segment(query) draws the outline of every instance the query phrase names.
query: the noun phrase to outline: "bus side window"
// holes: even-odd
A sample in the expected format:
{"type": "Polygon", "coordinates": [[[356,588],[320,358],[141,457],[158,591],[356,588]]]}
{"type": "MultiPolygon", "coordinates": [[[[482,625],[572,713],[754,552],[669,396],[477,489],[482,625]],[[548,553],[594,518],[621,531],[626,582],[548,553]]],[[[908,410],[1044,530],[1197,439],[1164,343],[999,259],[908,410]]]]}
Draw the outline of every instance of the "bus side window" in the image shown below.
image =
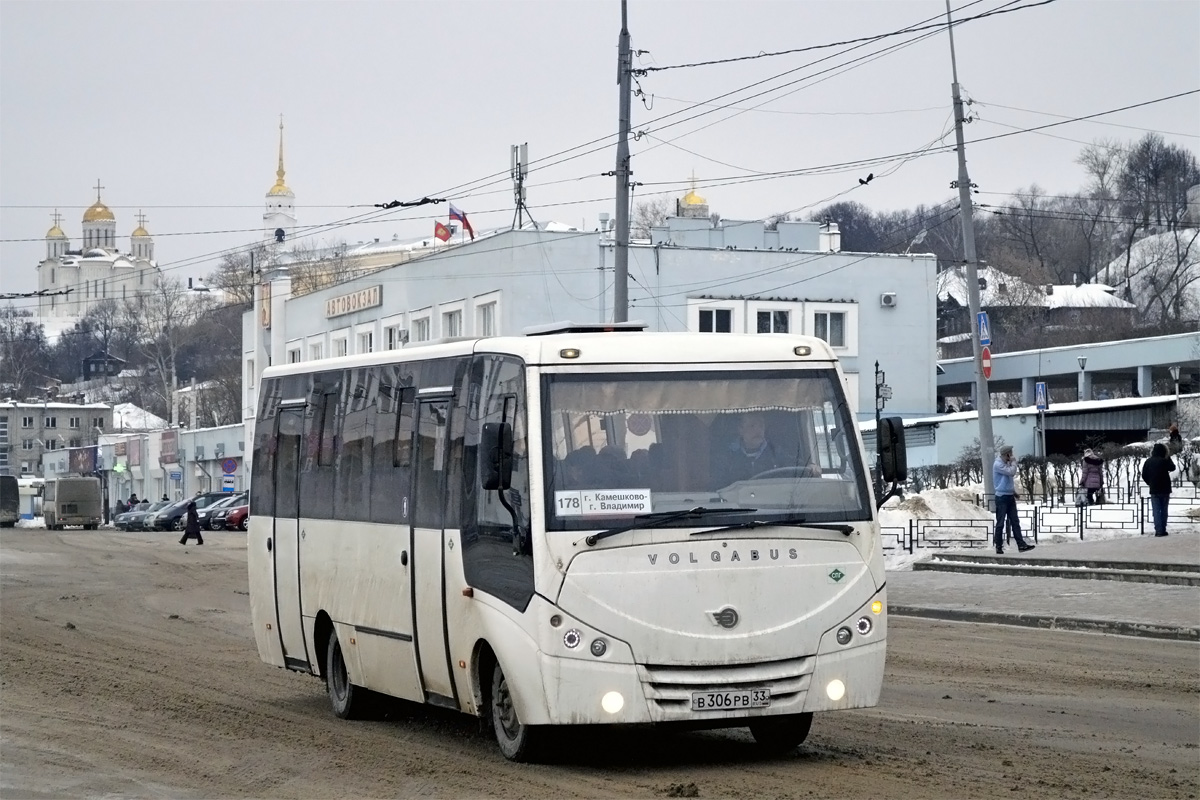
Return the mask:
{"type": "Polygon", "coordinates": [[[372,467],[370,475],[372,499],[369,519],[374,522],[395,524],[408,522],[410,505],[409,499],[411,488],[411,443],[416,392],[415,388],[398,386],[396,382],[398,376],[385,374],[378,390],[373,444],[372,467]]]}

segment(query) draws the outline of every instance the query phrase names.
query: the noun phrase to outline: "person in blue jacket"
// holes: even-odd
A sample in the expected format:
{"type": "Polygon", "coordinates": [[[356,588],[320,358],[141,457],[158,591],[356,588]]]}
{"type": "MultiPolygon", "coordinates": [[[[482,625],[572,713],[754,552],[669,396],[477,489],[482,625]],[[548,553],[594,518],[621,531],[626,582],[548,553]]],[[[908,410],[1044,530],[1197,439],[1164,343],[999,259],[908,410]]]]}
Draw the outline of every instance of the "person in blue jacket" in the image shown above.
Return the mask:
{"type": "Polygon", "coordinates": [[[993,465],[993,480],[995,496],[996,521],[994,532],[994,543],[997,554],[1003,554],[1005,526],[1006,520],[1020,552],[1026,552],[1034,549],[1035,545],[1029,543],[1023,538],[1017,513],[1014,477],[1018,469],[1012,446],[1006,445],[1001,447],[993,465]]]}

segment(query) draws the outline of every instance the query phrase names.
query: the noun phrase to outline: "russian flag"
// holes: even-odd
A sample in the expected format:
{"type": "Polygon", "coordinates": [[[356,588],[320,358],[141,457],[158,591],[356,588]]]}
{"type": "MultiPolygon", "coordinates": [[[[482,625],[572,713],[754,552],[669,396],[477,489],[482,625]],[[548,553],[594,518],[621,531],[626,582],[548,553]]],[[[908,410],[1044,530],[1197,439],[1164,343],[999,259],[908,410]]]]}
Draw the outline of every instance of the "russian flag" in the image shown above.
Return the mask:
{"type": "Polygon", "coordinates": [[[475,237],[473,229],[469,222],[465,213],[458,209],[453,203],[449,203],[449,219],[460,221],[464,229],[470,234],[472,241],[475,237]]]}

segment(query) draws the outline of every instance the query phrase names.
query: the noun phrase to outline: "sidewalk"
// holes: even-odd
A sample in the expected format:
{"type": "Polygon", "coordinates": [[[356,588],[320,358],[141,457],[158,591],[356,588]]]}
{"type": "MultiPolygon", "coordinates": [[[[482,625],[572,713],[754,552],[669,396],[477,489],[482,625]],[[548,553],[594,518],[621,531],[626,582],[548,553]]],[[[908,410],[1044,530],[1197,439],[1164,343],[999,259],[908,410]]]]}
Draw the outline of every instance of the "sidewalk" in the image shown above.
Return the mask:
{"type": "MultiPolygon", "coordinates": [[[[895,615],[1075,630],[1200,642],[1200,587],[1118,581],[998,575],[984,575],[928,571],[892,571],[888,573],[889,612],[895,615]]],[[[1200,573],[1200,533],[1172,533],[1169,537],[1133,536],[1126,538],[1039,544],[1036,550],[1019,555],[1024,562],[1041,559],[1069,562],[1084,571],[1094,564],[1113,561],[1146,564],[1195,565],[1194,573],[1200,573]]]]}

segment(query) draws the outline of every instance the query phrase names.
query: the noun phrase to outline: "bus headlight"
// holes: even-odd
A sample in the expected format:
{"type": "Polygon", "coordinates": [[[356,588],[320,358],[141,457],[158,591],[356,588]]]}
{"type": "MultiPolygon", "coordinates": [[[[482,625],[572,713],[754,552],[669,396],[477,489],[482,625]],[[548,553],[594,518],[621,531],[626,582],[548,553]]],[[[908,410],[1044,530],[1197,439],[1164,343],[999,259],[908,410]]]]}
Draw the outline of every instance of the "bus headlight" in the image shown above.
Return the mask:
{"type": "Polygon", "coordinates": [[[840,627],[836,633],[836,639],[839,645],[847,645],[851,641],[852,633],[848,627],[840,627]]]}
{"type": "Polygon", "coordinates": [[[619,692],[611,691],[603,695],[601,702],[602,707],[604,711],[610,714],[616,714],[623,708],[624,702],[623,696],[619,692]]]}
{"type": "Polygon", "coordinates": [[[860,617],[856,624],[856,628],[859,634],[864,636],[870,633],[873,627],[873,623],[869,617],[863,616],[865,617],[860,617]]]}
{"type": "Polygon", "coordinates": [[[569,649],[575,649],[581,642],[582,638],[580,632],[576,629],[570,629],[563,635],[563,644],[569,649]]]}
{"type": "Polygon", "coordinates": [[[599,658],[605,654],[607,649],[607,644],[605,640],[601,638],[597,638],[591,642],[590,649],[592,655],[599,658]]]}
{"type": "Polygon", "coordinates": [[[846,688],[844,683],[839,679],[833,679],[826,685],[826,693],[830,700],[835,701],[839,701],[844,697],[846,688]]]}

